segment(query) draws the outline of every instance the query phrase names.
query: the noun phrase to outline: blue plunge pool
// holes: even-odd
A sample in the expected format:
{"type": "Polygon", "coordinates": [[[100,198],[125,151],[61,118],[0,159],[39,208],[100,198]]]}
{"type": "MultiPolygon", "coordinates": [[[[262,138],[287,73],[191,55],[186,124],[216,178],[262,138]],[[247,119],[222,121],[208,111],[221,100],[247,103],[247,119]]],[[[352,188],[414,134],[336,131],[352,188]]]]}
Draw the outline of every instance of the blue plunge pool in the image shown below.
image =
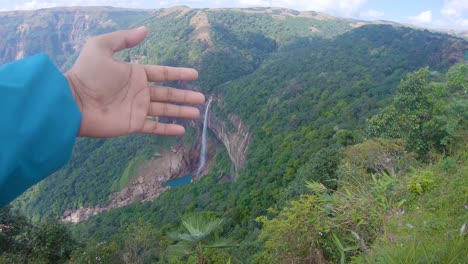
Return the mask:
{"type": "Polygon", "coordinates": [[[193,176],[189,175],[183,177],[170,180],[165,183],[164,186],[175,187],[182,186],[180,185],[185,185],[191,183],[192,177],[193,176]]]}

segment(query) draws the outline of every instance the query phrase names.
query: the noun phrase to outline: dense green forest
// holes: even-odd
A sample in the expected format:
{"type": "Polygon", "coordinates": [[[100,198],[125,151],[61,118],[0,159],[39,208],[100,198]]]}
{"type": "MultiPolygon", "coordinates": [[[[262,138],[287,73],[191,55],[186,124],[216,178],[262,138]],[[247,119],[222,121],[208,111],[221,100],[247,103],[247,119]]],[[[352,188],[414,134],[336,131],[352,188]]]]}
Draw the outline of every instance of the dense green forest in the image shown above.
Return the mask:
{"type": "MultiPolygon", "coordinates": [[[[122,27],[141,23],[151,29],[147,41],[134,49],[118,54],[122,60],[197,67],[201,78],[191,85],[216,99],[211,111],[228,124],[228,130],[234,129],[228,116],[235,113],[246,124],[252,137],[243,168],[236,173],[225,147],[211,148],[213,161],[206,175],[195,183],[170,189],[151,202],[139,202],[103,213],[75,225],[58,222],[65,210],[108,203],[110,194],[125,187],[137,166],[157,153],[176,145],[197,146],[200,123],[189,123],[188,135],[180,139],[135,135],[113,139],[77,139],[72,159],[63,169],[41,182],[0,212],[0,263],[347,263],[466,263],[468,258],[464,250],[467,246],[468,200],[467,136],[468,122],[468,68],[464,58],[468,42],[448,35],[394,25],[366,25],[355,28],[350,20],[298,16],[294,10],[279,18],[285,11],[260,12],[249,10],[202,10],[181,8],[169,13],[155,11],[151,17],[137,15],[122,27]],[[196,39],[197,28],[192,19],[205,14],[209,25],[210,42],[196,39]]],[[[216,142],[216,134],[211,132],[212,142],[216,142]]]]}

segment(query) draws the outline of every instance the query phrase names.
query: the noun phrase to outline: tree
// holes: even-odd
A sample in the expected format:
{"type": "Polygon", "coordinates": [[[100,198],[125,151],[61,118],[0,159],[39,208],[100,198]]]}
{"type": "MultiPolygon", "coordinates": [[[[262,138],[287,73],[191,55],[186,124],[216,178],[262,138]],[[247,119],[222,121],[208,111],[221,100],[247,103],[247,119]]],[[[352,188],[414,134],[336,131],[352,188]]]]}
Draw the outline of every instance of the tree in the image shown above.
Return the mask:
{"type": "Polygon", "coordinates": [[[2,253],[20,250],[24,247],[17,241],[16,237],[22,233],[27,231],[30,227],[28,220],[17,212],[12,210],[11,206],[6,206],[0,209],[0,256],[2,253]]]}
{"type": "Polygon", "coordinates": [[[458,64],[453,67],[448,71],[447,76],[447,85],[450,92],[462,94],[466,95],[468,92],[468,65],[464,64],[458,64]]]}
{"type": "Polygon", "coordinates": [[[152,225],[142,219],[138,219],[136,223],[131,224],[126,230],[123,238],[124,242],[122,252],[123,254],[122,259],[124,259],[125,263],[145,263],[148,261],[155,261],[161,259],[161,254],[158,254],[166,249],[168,242],[166,238],[152,225]]]}
{"type": "Polygon", "coordinates": [[[28,243],[31,251],[31,257],[37,260],[44,261],[48,263],[65,263],[69,258],[72,252],[76,247],[77,243],[72,237],[71,233],[67,227],[63,223],[56,220],[47,220],[34,227],[31,232],[28,243]]]}
{"type": "Polygon", "coordinates": [[[290,183],[285,191],[281,195],[280,203],[286,203],[293,199],[297,198],[303,194],[310,193],[310,191],[305,184],[306,181],[314,181],[319,182],[329,189],[336,190],[338,186],[338,169],[343,156],[339,149],[335,148],[324,148],[313,154],[307,162],[298,169],[295,179],[290,183]]]}
{"type": "Polygon", "coordinates": [[[405,150],[402,140],[388,139],[382,139],[374,138],[353,146],[347,147],[344,151],[344,158],[340,167],[340,172],[341,180],[348,180],[342,177],[347,177],[349,173],[354,174],[365,175],[375,173],[386,173],[392,175],[396,173],[401,174],[407,171],[413,161],[413,155],[405,150]]]}
{"type": "MultiPolygon", "coordinates": [[[[257,259],[257,263],[324,263],[323,249],[325,246],[325,236],[330,227],[326,211],[322,209],[323,201],[320,195],[311,194],[313,195],[301,195],[298,200],[291,201],[288,207],[283,208],[280,212],[270,211],[278,214],[270,220],[267,216],[260,216],[256,220],[263,225],[259,238],[264,241],[264,250],[261,256],[257,259]]],[[[322,185],[323,189],[326,188],[322,185]]]]}
{"type": "Polygon", "coordinates": [[[440,132],[443,123],[433,117],[443,111],[446,100],[446,93],[444,85],[434,83],[430,83],[430,73],[428,68],[426,67],[408,75],[402,80],[391,105],[378,114],[368,120],[368,136],[372,137],[395,138],[401,138],[405,140],[409,150],[414,151],[422,157],[426,156],[429,150],[433,147],[441,147],[441,140],[445,137],[440,132]]]}
{"type": "Polygon", "coordinates": [[[193,215],[182,220],[182,226],[185,232],[177,232],[169,234],[172,239],[179,241],[177,244],[169,246],[168,250],[170,256],[181,257],[195,254],[197,257],[197,264],[205,264],[209,262],[205,254],[205,249],[219,249],[223,248],[236,247],[237,245],[232,242],[229,238],[220,238],[216,236],[215,232],[221,228],[223,223],[223,219],[216,219],[209,221],[198,215],[193,215]]]}

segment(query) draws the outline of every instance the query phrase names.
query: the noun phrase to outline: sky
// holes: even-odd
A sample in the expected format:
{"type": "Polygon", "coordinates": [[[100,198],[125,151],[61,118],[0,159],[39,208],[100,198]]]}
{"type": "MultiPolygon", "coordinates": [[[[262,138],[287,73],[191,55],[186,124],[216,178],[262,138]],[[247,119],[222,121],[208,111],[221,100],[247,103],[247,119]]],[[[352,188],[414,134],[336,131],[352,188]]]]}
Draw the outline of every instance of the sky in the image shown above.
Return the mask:
{"type": "Polygon", "coordinates": [[[318,11],[344,17],[368,20],[387,20],[416,25],[428,28],[451,29],[459,29],[468,30],[468,0],[163,0],[159,1],[153,0],[39,0],[0,0],[0,11],[19,10],[28,10],[61,6],[108,6],[151,9],[164,8],[179,5],[184,5],[195,8],[244,7],[257,7],[264,6],[283,7],[297,10],[318,11]]]}

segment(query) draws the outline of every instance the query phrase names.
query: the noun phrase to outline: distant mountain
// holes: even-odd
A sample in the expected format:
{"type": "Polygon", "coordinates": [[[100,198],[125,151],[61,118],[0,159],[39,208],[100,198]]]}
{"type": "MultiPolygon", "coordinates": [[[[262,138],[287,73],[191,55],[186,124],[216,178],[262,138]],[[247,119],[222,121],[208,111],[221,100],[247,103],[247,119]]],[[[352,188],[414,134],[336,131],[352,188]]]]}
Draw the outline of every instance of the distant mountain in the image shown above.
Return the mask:
{"type": "Polygon", "coordinates": [[[178,216],[192,212],[207,211],[227,219],[227,228],[237,236],[255,241],[259,226],[256,217],[267,213],[268,208],[285,204],[285,191],[318,152],[327,148],[336,148],[358,143],[363,139],[363,128],[367,119],[388,105],[401,79],[410,72],[428,66],[435,77],[443,75],[451,65],[465,61],[468,55],[468,41],[446,34],[416,29],[385,21],[369,22],[340,18],[317,12],[302,12],[280,8],[215,9],[192,9],[185,7],[151,10],[134,10],[103,7],[85,8],[61,8],[33,11],[0,13],[0,47],[0,62],[4,63],[39,52],[47,52],[63,70],[69,67],[88,36],[120,29],[143,25],[149,28],[148,40],[135,48],[118,54],[124,61],[195,67],[200,71],[200,79],[193,83],[170,83],[179,87],[201,91],[214,98],[209,118],[210,136],[207,167],[192,185],[167,190],[163,183],[167,180],[193,173],[198,163],[201,122],[187,122],[187,135],[180,139],[135,135],[113,139],[78,139],[70,164],[33,188],[14,202],[15,206],[37,221],[50,217],[63,218],[73,222],[85,221],[76,226],[77,234],[85,238],[107,239],[121,227],[142,217],[159,228],[173,227],[178,216]]]}
{"type": "Polygon", "coordinates": [[[0,12],[0,34],[5,37],[0,39],[0,44],[3,48],[0,51],[0,63],[5,63],[37,53],[44,52],[50,55],[58,65],[62,65],[75,56],[82,46],[87,36],[99,34],[133,26],[137,22],[150,17],[152,11],[146,10],[135,10],[107,7],[95,7],[91,8],[79,7],[73,7],[71,8],[61,8],[43,9],[35,11],[22,11],[0,12]]]}
{"type": "Polygon", "coordinates": [[[444,32],[452,35],[461,37],[465,39],[468,39],[468,30],[441,30],[441,32],[444,32]]]}

